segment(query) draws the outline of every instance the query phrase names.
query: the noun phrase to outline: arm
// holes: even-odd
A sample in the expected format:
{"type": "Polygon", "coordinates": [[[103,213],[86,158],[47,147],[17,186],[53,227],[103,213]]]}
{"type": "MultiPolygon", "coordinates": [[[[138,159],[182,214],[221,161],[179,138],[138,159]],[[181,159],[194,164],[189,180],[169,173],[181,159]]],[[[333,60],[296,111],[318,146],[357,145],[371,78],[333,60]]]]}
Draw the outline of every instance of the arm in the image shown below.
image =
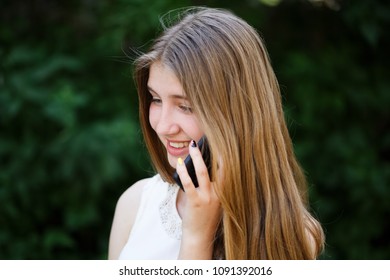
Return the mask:
{"type": "Polygon", "coordinates": [[[117,203],[113,220],[110,236],[109,242],[109,246],[108,259],[118,259],[119,256],[128,239],[132,226],[134,223],[137,213],[143,188],[149,179],[144,179],[137,182],[130,187],[122,194],[117,203]]]}

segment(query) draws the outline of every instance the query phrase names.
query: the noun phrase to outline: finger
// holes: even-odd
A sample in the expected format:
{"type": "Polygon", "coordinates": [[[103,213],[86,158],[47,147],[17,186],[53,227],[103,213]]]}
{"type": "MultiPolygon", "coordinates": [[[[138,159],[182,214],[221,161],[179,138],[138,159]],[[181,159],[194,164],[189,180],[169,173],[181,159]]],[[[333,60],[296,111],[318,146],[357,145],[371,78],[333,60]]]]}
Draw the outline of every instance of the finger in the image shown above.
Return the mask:
{"type": "Polygon", "coordinates": [[[195,171],[199,185],[199,187],[208,189],[210,186],[210,179],[207,168],[202,156],[201,152],[199,148],[194,140],[192,140],[189,151],[194,165],[195,171]]]}
{"type": "Polygon", "coordinates": [[[183,190],[188,194],[186,195],[190,194],[195,191],[195,187],[189,175],[185,165],[182,158],[178,158],[176,169],[177,173],[178,174],[180,179],[183,186],[183,190]]]}

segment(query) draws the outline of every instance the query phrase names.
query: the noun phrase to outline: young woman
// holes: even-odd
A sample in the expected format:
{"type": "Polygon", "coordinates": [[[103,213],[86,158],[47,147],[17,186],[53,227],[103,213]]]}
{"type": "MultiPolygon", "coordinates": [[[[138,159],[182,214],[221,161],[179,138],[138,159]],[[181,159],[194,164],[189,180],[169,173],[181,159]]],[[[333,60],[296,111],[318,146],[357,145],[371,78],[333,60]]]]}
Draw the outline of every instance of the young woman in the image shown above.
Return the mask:
{"type": "Polygon", "coordinates": [[[126,191],[118,201],[110,238],[109,259],[316,259],[321,252],[324,242],[324,236],[320,223],[307,211],[306,181],[297,161],[285,122],[278,83],[270,63],[264,44],[256,31],[243,20],[225,10],[206,8],[191,8],[182,13],[182,18],[165,30],[156,40],[148,53],[142,55],[136,60],[135,77],[139,98],[140,120],[146,144],[157,175],[137,182],[126,191]],[[211,153],[211,172],[209,173],[196,143],[202,136],[206,136],[211,153]],[[195,187],[182,160],[189,154],[192,158],[200,187],[195,187]],[[183,184],[183,192],[175,183],[172,177],[176,169],[183,184]]]}

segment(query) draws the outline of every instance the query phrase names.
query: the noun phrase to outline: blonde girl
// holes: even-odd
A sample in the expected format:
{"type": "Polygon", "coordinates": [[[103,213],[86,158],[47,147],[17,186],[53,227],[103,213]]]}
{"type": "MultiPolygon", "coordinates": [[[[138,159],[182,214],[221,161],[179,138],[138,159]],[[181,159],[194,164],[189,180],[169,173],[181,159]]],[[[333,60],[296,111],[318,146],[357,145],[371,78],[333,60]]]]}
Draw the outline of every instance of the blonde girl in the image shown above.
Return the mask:
{"type": "Polygon", "coordinates": [[[226,10],[207,8],[191,8],[181,13],[177,21],[165,29],[161,36],[156,39],[149,51],[138,58],[135,64],[135,77],[139,98],[140,121],[146,145],[157,175],[137,182],[122,195],[118,202],[111,232],[109,258],[161,259],[316,259],[323,249],[324,237],[321,225],[308,211],[306,180],[294,154],[293,147],[285,122],[279,87],[264,44],[257,32],[243,20],[226,10]],[[208,172],[196,143],[203,135],[207,138],[211,153],[211,173],[208,172]],[[200,187],[195,188],[182,161],[188,154],[192,156],[200,187]],[[176,169],[184,186],[184,191],[180,190],[171,178],[176,169]]]}

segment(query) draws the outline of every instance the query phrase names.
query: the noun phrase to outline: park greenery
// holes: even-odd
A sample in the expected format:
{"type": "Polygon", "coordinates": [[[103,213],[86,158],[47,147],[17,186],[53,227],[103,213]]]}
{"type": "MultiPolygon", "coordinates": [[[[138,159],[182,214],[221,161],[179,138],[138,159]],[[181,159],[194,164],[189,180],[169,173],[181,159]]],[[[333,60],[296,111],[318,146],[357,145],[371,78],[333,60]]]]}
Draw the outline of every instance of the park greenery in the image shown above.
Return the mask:
{"type": "Polygon", "coordinates": [[[389,38],[390,2],[385,0],[252,0],[232,1],[168,0],[66,1],[52,0],[2,0],[0,4],[0,259],[106,259],[110,229],[117,199],[131,184],[153,173],[144,145],[138,122],[138,103],[132,76],[132,63],[138,52],[146,50],[151,41],[161,30],[158,17],[172,9],[188,6],[199,5],[229,9],[246,20],[257,29],[264,39],[281,86],[286,116],[296,153],[308,177],[311,210],[324,226],[327,244],[321,259],[390,259],[390,253],[390,119],[389,38]]]}

